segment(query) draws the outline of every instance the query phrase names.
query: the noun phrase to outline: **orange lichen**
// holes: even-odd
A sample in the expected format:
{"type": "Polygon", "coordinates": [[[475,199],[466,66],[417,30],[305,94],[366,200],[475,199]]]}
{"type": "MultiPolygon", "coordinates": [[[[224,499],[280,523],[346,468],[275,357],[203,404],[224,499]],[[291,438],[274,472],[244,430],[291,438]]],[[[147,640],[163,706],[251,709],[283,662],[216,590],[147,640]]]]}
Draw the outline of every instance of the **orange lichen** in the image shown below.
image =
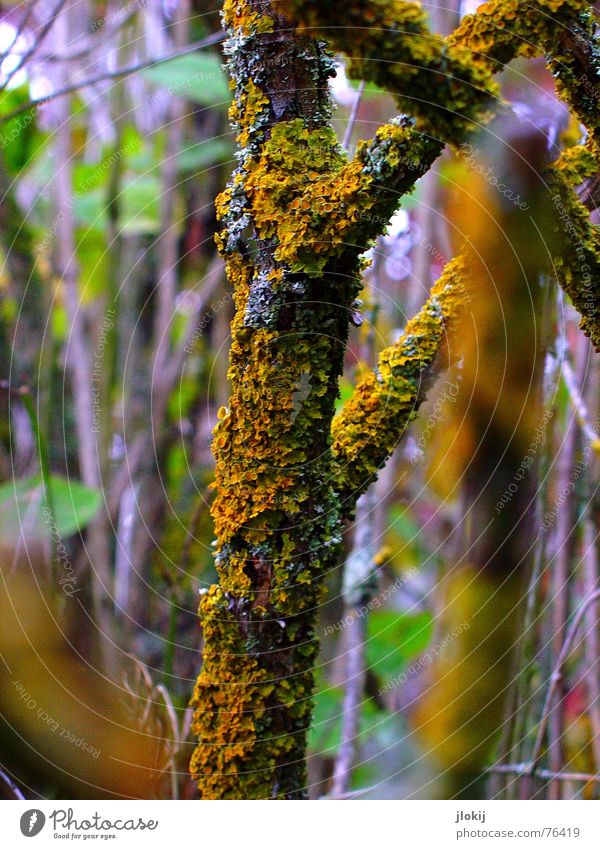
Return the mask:
{"type": "Polygon", "coordinates": [[[474,52],[479,63],[488,65],[491,70],[497,70],[498,64],[503,65],[518,55],[530,58],[547,52],[550,45],[556,44],[564,24],[588,8],[587,0],[544,0],[525,3],[520,0],[489,0],[479,6],[474,14],[465,16],[459,27],[448,39],[450,44],[463,46],[474,52]]]}
{"type": "Polygon", "coordinates": [[[249,38],[264,33],[273,31],[273,20],[271,16],[265,14],[261,14],[252,8],[252,4],[246,0],[225,0],[223,7],[223,21],[226,27],[235,35],[241,35],[249,38]]]}
{"type": "MultiPolygon", "coordinates": [[[[256,745],[256,732],[254,713],[264,709],[265,699],[272,690],[272,685],[265,683],[265,672],[259,668],[258,661],[247,653],[236,622],[229,609],[221,588],[213,587],[203,597],[200,607],[206,645],[203,657],[203,668],[198,678],[191,703],[197,707],[192,728],[200,742],[193,754],[189,768],[196,779],[201,782],[203,798],[239,798],[238,772],[240,763],[246,761],[256,745]]],[[[251,783],[246,796],[253,797],[251,783]]]]}
{"type": "Polygon", "coordinates": [[[449,143],[459,144],[491,116],[498,106],[498,89],[491,76],[517,56],[546,55],[557,80],[559,93],[577,113],[595,135],[598,123],[597,94],[600,77],[600,60],[594,42],[593,17],[587,0],[492,0],[479,6],[476,13],[465,17],[456,31],[445,39],[429,31],[424,10],[419,3],[401,0],[331,0],[326,4],[305,0],[287,0],[283,5],[303,30],[327,39],[350,58],[350,74],[371,81],[394,94],[401,109],[417,118],[417,128],[449,143]],[[586,55],[586,64],[594,71],[592,80],[581,65],[581,54],[586,55]],[[338,22],[342,14],[347,26],[339,27],[338,22]]]}

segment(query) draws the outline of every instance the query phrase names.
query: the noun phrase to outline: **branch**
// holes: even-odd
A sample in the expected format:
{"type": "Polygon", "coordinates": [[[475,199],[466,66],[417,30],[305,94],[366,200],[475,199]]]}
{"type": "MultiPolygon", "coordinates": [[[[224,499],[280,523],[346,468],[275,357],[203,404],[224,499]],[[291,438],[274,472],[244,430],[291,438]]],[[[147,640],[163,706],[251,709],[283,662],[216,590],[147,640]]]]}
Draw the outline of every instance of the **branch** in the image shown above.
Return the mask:
{"type": "Polygon", "coordinates": [[[529,57],[544,55],[551,71],[557,79],[557,93],[577,115],[597,143],[599,118],[597,104],[600,79],[600,67],[595,19],[589,3],[584,0],[558,0],[554,2],[517,2],[513,0],[497,0],[481,6],[477,13],[466,17],[449,39],[451,43],[460,45],[474,52],[478,63],[495,73],[516,56],[529,57]]]}
{"type": "Polygon", "coordinates": [[[293,18],[313,35],[324,38],[350,59],[349,75],[369,80],[394,95],[401,110],[417,117],[418,129],[452,144],[460,144],[478,124],[487,122],[498,105],[499,90],[491,77],[515,57],[546,55],[551,69],[559,81],[559,93],[589,128],[597,128],[598,120],[594,87],[600,80],[600,65],[597,60],[594,19],[587,0],[549,0],[536,2],[517,0],[493,0],[481,6],[475,14],[466,16],[457,30],[446,38],[430,32],[426,23],[427,15],[418,3],[401,0],[372,0],[368,2],[334,0],[324,3],[313,0],[287,0],[286,6],[293,18]]]}
{"type": "MultiPolygon", "coordinates": [[[[393,92],[401,108],[408,108],[417,119],[399,118],[380,128],[371,141],[359,145],[354,159],[346,164],[336,162],[329,173],[307,185],[291,205],[272,203],[275,187],[257,186],[252,199],[260,198],[265,224],[265,235],[278,235],[277,259],[291,261],[292,270],[318,274],[336,258],[358,251],[382,231],[403,194],[409,191],[442,151],[445,142],[458,143],[478,124],[488,120],[496,91],[490,77],[514,57],[550,53],[549,65],[559,79],[561,96],[593,127],[598,117],[582,93],[586,83],[573,77],[574,59],[562,53],[566,37],[579,39],[578,68],[589,58],[589,80],[597,76],[592,60],[596,32],[585,0],[554,0],[551,9],[543,3],[521,4],[514,0],[487,3],[478,14],[469,16],[447,40],[428,32],[420,5],[399,0],[374,0],[345,7],[351,26],[339,27],[342,0],[326,4],[305,0],[291,0],[286,4],[303,30],[328,40],[351,58],[351,72],[393,92]],[[425,97],[408,102],[404,90],[424,92],[425,97]],[[305,209],[316,211],[307,222],[305,209]]],[[[389,402],[387,381],[370,374],[334,424],[334,450],[339,456],[338,486],[341,494],[350,500],[350,513],[356,500],[385,461],[414,413],[419,393],[418,386],[404,387],[405,397],[389,402]]],[[[558,178],[559,194],[569,206],[568,224],[573,218],[575,235],[584,234],[585,264],[577,248],[555,259],[560,281],[583,316],[582,328],[600,345],[600,281],[596,230],[590,224],[587,210],[572,191],[582,177],[580,164],[577,183],[565,181],[559,167],[558,178]]],[[[421,378],[430,370],[441,344],[441,330],[433,320],[421,339],[431,345],[405,364],[421,378]]],[[[434,317],[435,297],[416,320],[434,317]]],[[[395,363],[385,362],[393,348],[381,355],[393,381],[395,363]]],[[[589,152],[584,175],[590,174],[594,156],[589,152]]]]}
{"type": "Polygon", "coordinates": [[[590,148],[576,146],[565,151],[551,171],[550,183],[553,206],[558,218],[556,229],[558,236],[553,252],[553,272],[561,286],[582,316],[580,327],[591,340],[596,350],[600,350],[600,229],[590,222],[588,210],[574,189],[583,181],[597,175],[598,165],[590,148]]]}
{"type": "Polygon", "coordinates": [[[4,157],[0,153],[0,244],[5,259],[0,265],[3,274],[8,274],[9,288],[15,300],[17,311],[8,341],[12,349],[11,363],[3,366],[4,376],[9,377],[12,383],[17,385],[34,382],[38,369],[46,322],[45,299],[45,289],[36,260],[36,239],[16,200],[14,191],[15,185],[5,167],[4,157]]]}
{"type": "Polygon", "coordinates": [[[518,764],[499,764],[489,767],[486,771],[492,773],[498,773],[513,774],[519,776],[531,774],[538,778],[545,780],[553,779],[563,781],[591,782],[600,783],[600,775],[580,772],[565,772],[561,771],[557,772],[546,769],[535,769],[531,771],[530,764],[524,763],[518,764]]]}
{"type": "Polygon", "coordinates": [[[587,406],[582,396],[577,379],[570,364],[565,356],[561,364],[561,370],[563,381],[568,393],[570,402],[576,416],[577,421],[582,432],[593,448],[597,453],[600,449],[600,436],[594,428],[587,406]]]}
{"type": "Polygon", "coordinates": [[[442,37],[429,31],[426,12],[419,3],[402,0],[372,0],[368,3],[331,0],[325,3],[314,0],[290,0],[286,4],[292,17],[313,36],[324,38],[350,59],[349,76],[369,80],[394,95],[401,111],[417,116],[420,128],[449,142],[460,143],[467,131],[489,111],[498,95],[498,88],[491,80],[491,72],[474,61],[471,53],[460,46],[450,44],[442,37]]]}
{"type": "Polygon", "coordinates": [[[453,330],[464,308],[465,292],[463,284],[464,260],[460,256],[447,264],[442,275],[433,288],[430,297],[418,314],[408,323],[404,334],[397,343],[387,348],[380,354],[378,369],[367,374],[332,424],[334,464],[337,489],[344,503],[344,512],[348,515],[352,513],[357,499],[369,486],[392,453],[411,420],[415,417],[430,385],[435,379],[443,363],[443,350],[448,331],[453,330]]]}
{"type": "Polygon", "coordinates": [[[357,119],[363,93],[365,89],[365,81],[361,80],[354,100],[342,143],[342,146],[347,152],[349,148],[355,124],[357,119]]]}
{"type": "Polygon", "coordinates": [[[195,709],[193,731],[199,740],[189,766],[202,798],[301,798],[306,792],[305,758],[317,649],[314,619],[321,597],[324,572],[336,565],[341,545],[341,524],[330,482],[330,426],[343,360],[350,308],[358,285],[357,263],[345,274],[319,274],[319,264],[329,249],[314,220],[335,210],[335,200],[321,195],[318,209],[302,196],[312,188],[326,188],[346,162],[330,123],[331,107],[328,84],[333,62],[321,44],[297,36],[268,0],[226,0],[223,17],[230,34],[225,50],[235,91],[230,115],[237,131],[237,168],[216,204],[223,227],[217,238],[233,289],[235,314],[231,327],[229,403],[220,409],[214,439],[216,495],[212,508],[216,540],[215,561],[220,583],[201,596],[200,613],[204,637],[203,666],[191,701],[195,709]]]}
{"type": "Polygon", "coordinates": [[[414,115],[416,119],[399,118],[381,127],[370,141],[359,144],[355,158],[339,170],[324,192],[305,193],[305,200],[318,210],[318,202],[325,193],[336,204],[344,186],[343,203],[329,216],[324,230],[320,219],[315,227],[341,254],[348,243],[362,245],[381,234],[398,204],[399,196],[408,193],[439,156],[447,142],[458,146],[502,107],[492,75],[517,56],[545,55],[559,82],[559,93],[593,132],[598,121],[597,96],[600,73],[594,64],[597,44],[593,20],[586,0],[555,0],[550,4],[499,0],[485,4],[484,11],[466,17],[459,28],[446,39],[428,31],[420,4],[398,0],[373,0],[349,5],[343,0],[322,3],[311,0],[286,0],[283,5],[298,23],[299,30],[327,40],[350,58],[350,74],[375,83],[394,95],[401,111],[414,115]],[[578,43],[577,55],[565,48],[568,38],[578,43]],[[338,26],[341,19],[349,23],[343,27],[338,26]]]}
{"type": "Polygon", "coordinates": [[[2,53],[0,53],[0,66],[13,50],[31,18],[36,4],[39,0],[29,0],[29,1],[22,17],[14,32],[13,36],[10,43],[2,53]]]}
{"type": "Polygon", "coordinates": [[[24,68],[28,60],[32,58],[54,24],[58,20],[62,13],[66,0],[58,0],[57,4],[52,11],[48,19],[43,25],[40,32],[36,36],[30,48],[25,51],[15,66],[7,75],[0,87],[0,91],[6,90],[13,79],[22,68],[24,68]]]}

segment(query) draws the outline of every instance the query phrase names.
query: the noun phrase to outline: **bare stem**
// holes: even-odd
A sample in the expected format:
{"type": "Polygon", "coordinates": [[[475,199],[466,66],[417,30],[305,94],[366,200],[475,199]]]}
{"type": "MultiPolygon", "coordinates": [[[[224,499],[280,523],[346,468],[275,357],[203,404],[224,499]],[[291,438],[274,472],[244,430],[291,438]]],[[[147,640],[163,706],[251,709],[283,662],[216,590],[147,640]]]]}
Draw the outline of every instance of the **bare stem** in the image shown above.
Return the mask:
{"type": "Polygon", "coordinates": [[[530,775],[536,770],[540,757],[548,723],[552,710],[552,706],[558,687],[562,680],[562,670],[570,652],[581,623],[590,609],[600,598],[600,590],[596,590],[583,600],[567,632],[551,676],[534,746],[529,771],[530,775]]]}

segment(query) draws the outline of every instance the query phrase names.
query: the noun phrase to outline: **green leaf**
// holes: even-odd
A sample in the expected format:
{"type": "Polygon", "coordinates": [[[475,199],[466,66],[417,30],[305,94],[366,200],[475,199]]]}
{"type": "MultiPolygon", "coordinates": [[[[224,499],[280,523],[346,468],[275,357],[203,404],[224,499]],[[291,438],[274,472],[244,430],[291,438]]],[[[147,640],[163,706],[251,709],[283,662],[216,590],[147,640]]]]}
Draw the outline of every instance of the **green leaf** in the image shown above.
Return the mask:
{"type": "Polygon", "coordinates": [[[212,106],[230,102],[231,92],[225,75],[223,71],[220,58],[216,54],[202,53],[191,53],[147,69],[142,72],[147,79],[162,88],[166,88],[170,95],[183,97],[206,106],[212,106]]]}
{"type": "Polygon", "coordinates": [[[233,149],[231,144],[224,139],[207,139],[207,140],[191,145],[183,149],[179,155],[178,166],[180,170],[190,172],[198,172],[219,163],[225,162],[231,158],[233,149]]]}
{"type": "MultiPolygon", "coordinates": [[[[19,115],[0,124],[0,147],[6,168],[11,175],[18,175],[31,163],[47,138],[47,134],[41,133],[37,128],[37,112],[35,108],[31,108],[19,115]]],[[[28,85],[0,92],[0,117],[8,114],[29,102],[30,98],[28,85]]]]}
{"type": "Polygon", "coordinates": [[[370,614],[367,624],[366,658],[368,668],[384,681],[389,681],[402,672],[411,660],[425,649],[431,640],[433,629],[433,618],[429,611],[413,614],[390,611],[377,611],[370,614]]]}
{"type": "Polygon", "coordinates": [[[86,230],[79,230],[77,236],[77,256],[80,268],[79,283],[82,302],[88,302],[96,296],[102,295],[106,291],[107,279],[107,273],[109,256],[106,244],[105,234],[98,229],[90,227],[86,230]]]}
{"type": "MultiPolygon", "coordinates": [[[[329,687],[325,684],[323,689],[318,688],[314,698],[315,702],[312,722],[308,737],[308,747],[311,752],[333,756],[339,748],[341,741],[341,732],[343,713],[343,690],[339,687],[329,687]]],[[[377,732],[382,728],[390,716],[388,712],[380,710],[372,700],[364,700],[361,707],[358,742],[365,742],[368,737],[377,732]]]]}
{"type": "Polygon", "coordinates": [[[127,161],[133,161],[135,157],[141,154],[144,148],[144,138],[134,125],[128,123],[123,127],[122,131],[120,149],[121,154],[125,153],[127,161]]]}
{"type": "Polygon", "coordinates": [[[73,168],[73,190],[76,195],[84,194],[107,183],[109,171],[103,167],[103,163],[89,163],[77,162],[73,168]]]}
{"type": "Polygon", "coordinates": [[[341,721],[343,692],[341,688],[324,685],[324,689],[317,688],[314,697],[314,706],[312,722],[308,737],[308,747],[312,752],[336,751],[340,744],[341,732],[341,721]]]}
{"type": "Polygon", "coordinates": [[[106,192],[104,188],[97,188],[88,191],[81,195],[75,197],[73,205],[74,214],[77,222],[87,227],[104,233],[107,221],[106,198],[106,192]]]}
{"type": "Polygon", "coordinates": [[[54,511],[50,511],[40,474],[30,478],[7,483],[0,485],[0,535],[4,541],[16,542],[23,533],[27,538],[46,539],[56,533],[65,538],[84,529],[95,516],[102,502],[102,493],[79,482],[54,475],[50,477],[51,498],[54,511]]]}
{"type": "Polygon", "coordinates": [[[120,202],[120,224],[123,232],[154,235],[158,233],[160,228],[159,221],[159,201],[162,191],[161,183],[159,177],[145,176],[134,180],[126,185],[121,195],[120,202]]]}
{"type": "Polygon", "coordinates": [[[177,421],[187,416],[194,402],[198,395],[198,380],[194,373],[189,375],[184,375],[179,381],[168,402],[168,411],[170,419],[177,421]]]}
{"type": "Polygon", "coordinates": [[[53,304],[51,315],[52,334],[56,342],[64,342],[68,339],[69,325],[68,313],[65,306],[57,302],[53,304]]]}
{"type": "Polygon", "coordinates": [[[390,510],[389,517],[390,523],[394,528],[402,539],[407,542],[414,542],[421,535],[421,527],[412,517],[408,508],[404,505],[393,504],[390,510]]]}
{"type": "Polygon", "coordinates": [[[354,393],[355,386],[345,377],[341,377],[339,383],[339,393],[340,397],[336,400],[335,411],[336,415],[340,413],[347,401],[351,398],[354,393]]]}

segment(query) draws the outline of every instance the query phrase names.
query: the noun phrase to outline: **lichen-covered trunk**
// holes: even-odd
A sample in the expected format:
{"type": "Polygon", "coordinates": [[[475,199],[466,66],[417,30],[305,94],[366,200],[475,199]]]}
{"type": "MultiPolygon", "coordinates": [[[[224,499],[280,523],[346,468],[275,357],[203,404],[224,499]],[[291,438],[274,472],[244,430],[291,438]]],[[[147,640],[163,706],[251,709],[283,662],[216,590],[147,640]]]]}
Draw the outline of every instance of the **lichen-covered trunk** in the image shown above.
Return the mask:
{"type": "MultiPolygon", "coordinates": [[[[311,714],[312,674],[318,647],[313,625],[325,574],[338,557],[341,535],[340,508],[332,486],[330,430],[347,333],[349,309],[357,290],[357,275],[307,267],[319,253],[318,243],[303,254],[296,250],[298,220],[285,231],[287,206],[297,209],[306,186],[342,164],[343,158],[330,127],[327,82],[332,62],[319,43],[296,35],[267,1],[226,2],[225,20],[229,30],[230,71],[235,87],[233,118],[238,127],[239,165],[218,205],[224,228],[219,238],[235,300],[230,361],[231,396],[227,408],[221,408],[214,438],[217,494],[213,509],[217,539],[216,561],[220,583],[203,594],[199,608],[204,637],[203,665],[194,694],[194,729],[199,741],[190,766],[203,798],[299,798],[305,794],[305,744],[311,714]]],[[[307,221],[318,214],[318,209],[304,209],[307,221]]]]}
{"type": "MultiPolygon", "coordinates": [[[[592,43],[594,28],[585,0],[550,0],[551,17],[541,2],[517,15],[518,0],[485,4],[445,40],[429,32],[420,4],[386,0],[345,4],[338,0],[277,0],[225,0],[224,18],[230,37],[226,46],[235,95],[231,116],[238,129],[238,166],[217,207],[224,226],[218,240],[235,298],[230,365],[231,396],[214,434],[217,496],[213,508],[217,539],[216,562],[221,583],[204,594],[199,608],[205,639],[203,665],[194,694],[197,746],[190,765],[203,798],[294,798],[305,793],[304,751],[311,710],[312,672],[318,648],[313,626],[325,575],[338,558],[342,524],[393,450],[450,352],[448,345],[465,307],[464,280],[470,272],[460,256],[448,263],[422,310],[407,324],[402,338],[380,353],[377,369],[366,374],[334,422],[333,413],[349,323],[355,312],[361,252],[380,234],[400,201],[441,152],[445,143],[459,145],[492,116],[498,91],[491,75],[517,55],[553,54],[550,64],[559,81],[559,92],[596,138],[597,111],[577,73],[585,59],[597,75],[594,50],[580,52],[576,61],[564,52],[561,23],[578,20],[578,39],[592,43]],[[327,81],[333,67],[320,35],[351,56],[353,71],[394,93],[401,108],[415,113],[415,119],[401,117],[381,126],[348,162],[329,124],[327,81]],[[296,22],[285,21],[280,11],[288,10],[296,22]],[[337,26],[343,13],[353,26],[337,26]]],[[[580,151],[556,169],[555,206],[569,233],[581,235],[582,252],[571,251],[552,267],[584,316],[584,328],[598,346],[598,235],[572,190],[579,169],[591,178],[598,151],[580,151]]]]}

